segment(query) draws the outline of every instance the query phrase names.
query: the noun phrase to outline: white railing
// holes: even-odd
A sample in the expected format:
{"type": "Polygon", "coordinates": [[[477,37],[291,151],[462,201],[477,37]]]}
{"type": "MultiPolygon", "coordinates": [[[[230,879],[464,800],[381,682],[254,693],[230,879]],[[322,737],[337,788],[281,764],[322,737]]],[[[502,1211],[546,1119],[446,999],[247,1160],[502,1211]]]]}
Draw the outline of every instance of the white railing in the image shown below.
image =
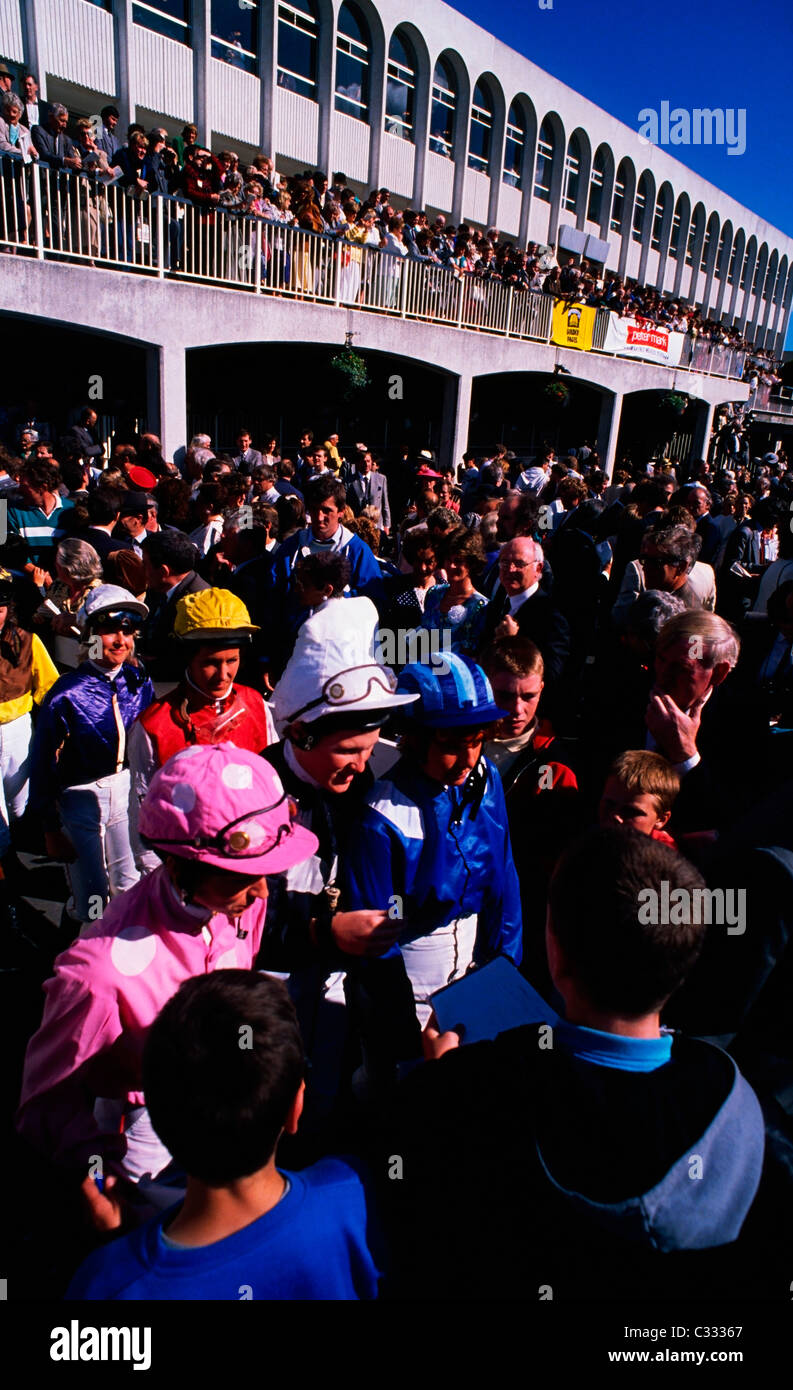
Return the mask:
{"type": "MultiPolygon", "coordinates": [[[[239,214],[215,204],[202,207],[173,197],[143,194],[97,178],[37,164],[24,165],[18,155],[0,157],[0,248],[17,254],[82,263],[247,290],[252,292],[363,310],[480,333],[550,344],[553,303],[551,295],[516,290],[496,277],[490,279],[353,242],[239,214]]],[[[687,336],[678,369],[741,380],[746,354],[687,336]]],[[[597,309],[591,351],[603,353],[610,310],[597,309]]]]}

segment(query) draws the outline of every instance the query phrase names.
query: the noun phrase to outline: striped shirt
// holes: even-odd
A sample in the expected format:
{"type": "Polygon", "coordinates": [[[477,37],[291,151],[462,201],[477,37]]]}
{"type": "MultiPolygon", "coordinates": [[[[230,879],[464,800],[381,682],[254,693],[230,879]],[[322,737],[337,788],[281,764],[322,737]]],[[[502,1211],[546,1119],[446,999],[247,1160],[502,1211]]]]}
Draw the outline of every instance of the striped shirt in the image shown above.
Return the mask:
{"type": "Polygon", "coordinates": [[[29,560],[45,569],[54,562],[54,549],[65,533],[62,528],[63,513],[74,506],[73,500],[59,498],[55,507],[49,516],[39,507],[21,502],[8,505],[7,522],[9,531],[20,536],[26,545],[29,560]]]}

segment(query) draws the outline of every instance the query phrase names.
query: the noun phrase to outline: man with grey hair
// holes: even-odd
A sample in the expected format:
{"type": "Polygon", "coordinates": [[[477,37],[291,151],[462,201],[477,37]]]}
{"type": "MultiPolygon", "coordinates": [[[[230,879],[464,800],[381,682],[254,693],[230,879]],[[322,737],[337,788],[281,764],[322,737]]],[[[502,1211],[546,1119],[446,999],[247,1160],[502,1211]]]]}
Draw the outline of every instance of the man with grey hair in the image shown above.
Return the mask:
{"type": "Polygon", "coordinates": [[[60,103],[54,103],[49,109],[47,122],[33,127],[31,134],[33,143],[42,162],[57,170],[71,169],[76,171],[82,168],[82,161],[78,148],[66,133],[69,117],[68,109],[60,103]]]}
{"type": "Polygon", "coordinates": [[[659,526],[646,532],[642,541],[640,557],[627,565],[620,590],[612,611],[612,622],[616,631],[624,630],[628,613],[638,596],[647,589],[676,594],[688,608],[702,608],[712,612],[716,602],[716,582],[713,567],[698,560],[702,539],[685,525],[659,526]]]}
{"type": "Polygon", "coordinates": [[[552,596],[542,588],[544,557],[542,546],[529,536],[517,536],[502,546],[498,559],[499,578],[486,614],[482,644],[483,651],[495,637],[520,635],[533,641],[543,657],[547,695],[552,697],[554,686],[558,683],[570,653],[570,632],[568,622],[553,601],[552,596]]]}

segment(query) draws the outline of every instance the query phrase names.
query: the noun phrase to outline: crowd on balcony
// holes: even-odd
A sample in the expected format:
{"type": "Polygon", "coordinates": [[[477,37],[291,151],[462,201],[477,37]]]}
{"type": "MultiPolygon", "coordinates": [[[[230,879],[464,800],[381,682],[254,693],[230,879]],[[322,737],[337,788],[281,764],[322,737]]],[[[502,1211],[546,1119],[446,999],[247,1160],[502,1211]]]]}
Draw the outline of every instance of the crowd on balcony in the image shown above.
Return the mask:
{"type": "Polygon", "coordinates": [[[501,446],[440,463],[430,450],[383,459],[364,442],[305,429],[287,446],[243,428],[232,442],[198,433],[175,462],[152,433],[101,439],[91,407],[58,438],[35,415],[9,419],[0,470],[7,529],[0,556],[0,946],[18,988],[48,975],[44,1013],[32,1008],[14,1151],[30,1191],[55,1195],[15,1207],[16,1275],[41,1297],[233,1299],[414,1298],[427,1281],[427,1251],[461,1298],[528,1296],[550,1283],[557,1299],[603,1296],[662,1295],[674,1264],[675,1296],[769,1296],[789,1277],[793,1051],[788,994],[792,874],[789,852],[793,709],[793,475],[782,453],[716,470],[707,460],[621,459],[610,483],[590,441],[519,460],[501,446]],[[677,903],[732,902],[727,913],[645,911],[647,893],[677,903]],[[46,872],[60,881],[60,927],[35,913],[46,872]],[[692,1205],[691,1153],[704,1163],[704,1187],[692,1205]],[[477,1042],[477,1016],[497,1017],[477,1042]]]}
{"type": "MultiPolygon", "coordinates": [[[[0,151],[35,159],[55,170],[68,170],[115,184],[131,197],[168,196],[194,204],[208,217],[216,210],[344,240],[352,246],[375,248],[389,255],[445,268],[478,281],[499,282],[517,291],[543,292],[561,300],[575,301],[687,334],[689,338],[741,352],[751,346],[738,329],[705,317],[695,306],[641,285],[561,252],[561,262],[552,247],[529,242],[525,249],[494,227],[481,230],[466,224],[454,226],[441,213],[431,220],[424,211],[399,206],[387,188],[375,189],[363,201],[349,185],[343,170],[329,178],[320,171],[305,170],[301,175],[282,177],[269,157],[260,154],[248,166],[230,149],[215,155],[199,144],[197,126],[187,124],[173,140],[163,126],[147,131],[138,124],[130,125],[123,139],[118,109],[109,105],[101,111],[101,128],[84,119],[77,122],[73,138],[68,134],[69,114],[61,104],[39,106],[36,80],[28,74],[23,81],[23,96],[5,92],[0,123],[0,151]]],[[[85,209],[85,240],[99,252],[99,212],[96,196],[85,209]]],[[[169,264],[176,270],[182,265],[183,230],[172,222],[169,227],[169,264]]],[[[758,365],[774,371],[770,353],[758,353],[758,365]]],[[[290,270],[285,257],[279,273],[285,282],[290,270]]],[[[354,292],[364,294],[359,274],[354,292]]]]}

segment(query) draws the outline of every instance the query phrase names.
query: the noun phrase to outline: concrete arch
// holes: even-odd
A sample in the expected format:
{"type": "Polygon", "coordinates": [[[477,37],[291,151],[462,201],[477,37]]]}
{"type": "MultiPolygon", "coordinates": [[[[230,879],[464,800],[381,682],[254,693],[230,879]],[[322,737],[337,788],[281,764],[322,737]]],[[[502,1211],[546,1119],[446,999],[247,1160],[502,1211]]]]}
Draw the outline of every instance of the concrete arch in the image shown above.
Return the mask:
{"type": "Polygon", "coordinates": [[[659,231],[658,262],[658,274],[656,278],[656,287],[659,292],[663,291],[667,268],[667,254],[671,235],[672,221],[674,205],[674,192],[670,183],[666,180],[658,189],[656,195],[650,234],[651,250],[657,212],[660,204],[661,210],[661,225],[659,231]]]}
{"type": "Polygon", "coordinates": [[[536,109],[530,97],[524,92],[518,92],[512,98],[507,107],[507,119],[512,106],[518,106],[524,121],[525,133],[523,157],[520,170],[520,186],[522,194],[521,211],[518,236],[519,243],[524,246],[528,239],[528,230],[533,194],[538,125],[536,109]]]}
{"type": "Polygon", "coordinates": [[[706,212],[703,204],[699,201],[693,209],[690,220],[685,256],[686,263],[688,259],[690,242],[691,263],[687,291],[684,296],[692,305],[695,301],[697,284],[703,244],[706,226],[706,212]]]}
{"type": "Polygon", "coordinates": [[[706,226],[706,235],[708,242],[704,273],[706,278],[702,301],[702,309],[704,316],[708,314],[720,234],[720,218],[714,210],[708,219],[706,226]]]}
{"type": "MultiPolygon", "coordinates": [[[[423,207],[429,128],[432,75],[435,67],[431,64],[429,51],[423,35],[415,25],[408,21],[398,23],[388,36],[388,48],[395,34],[402,34],[412,46],[416,60],[415,110],[413,137],[414,151],[414,175],[412,201],[416,207],[423,207]]],[[[381,181],[378,175],[377,183],[381,181]]]]}
{"type": "MultiPolygon", "coordinates": [[[[616,183],[621,181],[624,187],[623,205],[619,228],[615,230],[620,239],[620,249],[618,271],[619,277],[624,277],[630,248],[633,211],[637,182],[636,168],[630,156],[624,156],[617,165],[615,179],[615,197],[616,195],[616,183]]],[[[614,208],[612,207],[609,219],[609,228],[613,219],[614,208]]]]}
{"type": "Polygon", "coordinates": [[[771,254],[767,268],[764,286],[760,289],[761,301],[761,322],[759,338],[759,345],[764,346],[771,318],[779,263],[778,251],[776,247],[771,254]],[[763,289],[767,290],[767,299],[763,300],[763,289]],[[763,310],[763,301],[765,306],[763,310]]]}
{"type": "Polygon", "coordinates": [[[719,239],[721,254],[717,254],[714,272],[718,288],[713,308],[713,316],[718,319],[721,315],[727,284],[727,276],[734,237],[733,225],[729,218],[722,226],[719,239]]]}
{"type": "Polygon", "coordinates": [[[567,147],[566,133],[561,116],[555,110],[546,113],[540,124],[540,132],[543,126],[550,130],[553,138],[553,149],[550,205],[548,229],[548,243],[555,244],[557,239],[563,182],[564,164],[567,147]]]}
{"type": "MultiPolygon", "coordinates": [[[[655,177],[649,169],[644,169],[639,178],[637,188],[637,197],[644,190],[645,203],[640,232],[640,256],[637,277],[640,284],[646,283],[647,266],[651,245],[652,226],[655,212],[656,184],[655,177]]],[[[632,217],[631,224],[631,237],[633,238],[634,228],[632,217]]]]}
{"type": "Polygon", "coordinates": [[[757,262],[758,250],[757,238],[753,233],[747,244],[744,258],[745,274],[742,266],[739,282],[743,284],[741,307],[737,325],[742,333],[745,329],[750,301],[755,267],[757,262]]]}
{"type": "Polygon", "coordinates": [[[688,194],[684,192],[677,197],[673,217],[679,216],[679,227],[676,251],[673,252],[671,237],[668,255],[674,260],[676,265],[673,288],[673,294],[675,298],[680,296],[686,257],[686,253],[691,215],[691,202],[688,194]]]}
{"type": "MultiPolygon", "coordinates": [[[[362,20],[368,31],[370,80],[368,125],[370,129],[368,184],[370,188],[376,184],[380,166],[385,110],[387,47],[385,32],[380,15],[371,0],[342,0],[338,13],[347,5],[362,20]]],[[[335,96],[336,82],[336,44],[334,35],[333,91],[335,96]]],[[[336,29],[338,33],[338,18],[336,29]]]]}
{"type": "Polygon", "coordinates": [[[747,323],[746,336],[755,344],[762,305],[762,294],[769,257],[769,250],[767,242],[763,242],[759,249],[756,264],[756,274],[752,279],[754,305],[747,323]]]}
{"type": "Polygon", "coordinates": [[[588,134],[580,127],[576,127],[568,136],[565,151],[565,164],[572,146],[577,147],[579,164],[578,177],[578,187],[574,210],[566,208],[564,202],[566,187],[566,174],[563,170],[562,203],[560,213],[574,216],[576,228],[581,232],[585,228],[592,160],[592,147],[588,134]]]}
{"type": "Polygon", "coordinates": [[[472,85],[469,107],[469,148],[470,137],[473,94],[477,85],[483,85],[490,96],[492,107],[492,122],[487,174],[490,180],[490,189],[487,220],[490,227],[497,218],[498,205],[503,167],[504,145],[506,129],[506,100],[501,82],[492,71],[482,72],[472,85]]]}
{"type": "Polygon", "coordinates": [[[729,324],[734,325],[737,301],[740,288],[740,282],[746,246],[746,233],[740,226],[734,236],[733,244],[734,256],[734,263],[732,259],[732,252],[728,264],[727,280],[730,293],[727,307],[724,317],[729,324]],[[729,262],[732,262],[733,284],[729,285],[729,262]]]}
{"type": "Polygon", "coordinates": [[[456,50],[448,48],[437,53],[432,61],[432,75],[438,62],[442,60],[453,72],[457,89],[457,103],[455,112],[452,144],[453,148],[454,182],[451,215],[452,224],[459,225],[461,220],[468,147],[470,106],[473,88],[467,66],[461,56],[456,50]]]}
{"type": "Polygon", "coordinates": [[[592,177],[598,164],[602,164],[603,181],[601,195],[600,217],[597,223],[600,238],[607,241],[609,237],[609,226],[616,167],[613,151],[608,143],[602,142],[596,149],[593,155],[590,173],[590,187],[587,191],[587,221],[589,210],[589,201],[592,177]]]}

